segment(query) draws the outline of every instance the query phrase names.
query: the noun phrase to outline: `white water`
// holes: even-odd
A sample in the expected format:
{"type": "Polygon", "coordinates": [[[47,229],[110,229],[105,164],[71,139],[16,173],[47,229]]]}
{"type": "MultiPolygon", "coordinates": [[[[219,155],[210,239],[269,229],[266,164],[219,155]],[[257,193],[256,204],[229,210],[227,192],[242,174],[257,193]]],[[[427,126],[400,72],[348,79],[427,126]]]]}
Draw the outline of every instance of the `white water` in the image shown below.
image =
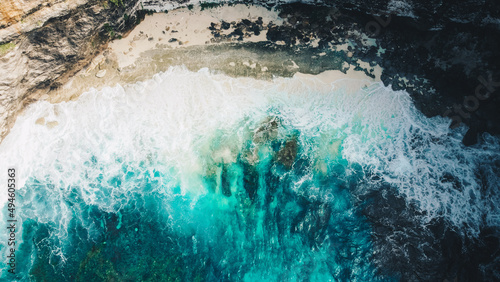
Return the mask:
{"type": "MultiPolygon", "coordinates": [[[[140,162],[154,165],[157,169],[171,174],[172,179],[181,183],[182,193],[194,197],[207,193],[196,176],[205,174],[206,162],[233,162],[252,132],[269,116],[278,116],[283,122],[283,128],[300,130],[299,144],[302,154],[320,159],[328,153],[336,152],[351,164],[360,164],[365,171],[377,174],[413,204],[426,213],[422,220],[423,225],[435,217],[443,217],[462,232],[475,236],[482,224],[500,226],[499,195],[483,195],[484,191],[493,191],[499,180],[493,171],[484,176],[490,180],[487,184],[481,183],[477,175],[479,165],[499,158],[499,140],[486,136],[486,141],[480,147],[466,148],[460,142],[464,128],[452,133],[448,128],[449,120],[441,118],[427,119],[415,109],[407,93],[402,91],[395,92],[379,83],[372,83],[364,89],[360,80],[344,79],[329,82],[312,76],[297,76],[293,78],[277,78],[272,81],[261,81],[249,78],[231,78],[224,75],[210,73],[207,69],[191,72],[181,67],[174,67],[148,81],[124,87],[119,86],[86,92],[76,101],[53,105],[47,102],[35,103],[20,117],[9,135],[0,146],[0,183],[7,183],[6,176],[7,167],[16,167],[18,171],[19,194],[26,199],[18,207],[19,217],[24,218],[35,218],[40,222],[53,222],[58,224],[58,238],[64,238],[72,212],[65,200],[73,187],[78,187],[86,203],[99,206],[103,210],[116,211],[125,205],[132,191],[138,191],[139,187],[132,184],[99,188],[94,181],[102,174],[103,184],[122,174],[122,163],[137,164],[138,171],[140,162]],[[28,178],[49,179],[54,187],[43,187],[44,194],[28,191],[23,187],[28,178]],[[456,177],[461,190],[454,189],[452,183],[440,180],[445,173],[456,177]],[[52,128],[34,123],[42,116],[47,121],[57,121],[58,125],[52,128]],[[88,161],[96,155],[101,169],[89,170],[88,161]],[[219,140],[216,148],[212,145],[215,139],[219,140]],[[481,185],[491,186],[481,189],[481,185]]],[[[4,219],[6,193],[1,193],[1,215],[4,219]]],[[[7,242],[3,231],[0,235],[1,242],[7,242]]],[[[167,189],[152,192],[169,194],[167,189]]]]}

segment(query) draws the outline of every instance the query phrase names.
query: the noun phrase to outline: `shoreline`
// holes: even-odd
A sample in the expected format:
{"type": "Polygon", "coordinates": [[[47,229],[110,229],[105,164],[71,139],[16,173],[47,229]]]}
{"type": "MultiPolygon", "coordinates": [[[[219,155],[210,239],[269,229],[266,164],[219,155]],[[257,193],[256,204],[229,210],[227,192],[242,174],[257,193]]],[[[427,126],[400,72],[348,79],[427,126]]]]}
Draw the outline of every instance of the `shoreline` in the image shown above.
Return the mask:
{"type": "MultiPolygon", "coordinates": [[[[410,3],[402,16],[391,1],[388,15],[372,15],[367,9],[385,11],[363,2],[363,10],[342,2],[305,4],[296,3],[268,5],[264,2],[237,5],[163,1],[111,1],[86,1],[86,6],[64,11],[68,16],[52,18],[0,49],[0,154],[5,171],[15,168],[19,223],[17,260],[22,265],[17,278],[93,280],[97,275],[104,280],[170,280],[229,280],[265,280],[278,272],[277,280],[294,277],[298,280],[358,279],[447,280],[496,280],[500,237],[500,196],[497,188],[500,178],[499,58],[494,37],[500,30],[480,23],[455,22],[460,12],[447,15],[410,3]],[[255,270],[263,276],[245,276],[255,270]],[[372,34],[366,28],[380,28],[372,34]],[[459,129],[452,126],[460,118],[459,129]],[[360,270],[356,265],[371,266],[360,270]]],[[[474,4],[460,7],[474,14],[474,4]]],[[[0,194],[0,205],[11,200],[0,194]]],[[[43,12],[58,8],[48,3],[43,12]]],[[[0,182],[8,183],[8,175],[2,174],[0,182]]]]}
{"type": "Polygon", "coordinates": [[[339,79],[346,78],[365,79],[371,81],[381,81],[382,69],[379,65],[373,66],[358,59],[355,66],[346,62],[341,57],[351,55],[347,43],[332,46],[325,52],[317,48],[317,40],[313,40],[301,48],[300,52],[291,52],[295,46],[278,42],[274,44],[266,38],[270,26],[286,24],[276,11],[271,11],[261,6],[238,4],[233,6],[224,5],[207,9],[197,6],[190,8],[179,8],[167,13],[156,13],[149,15],[123,38],[114,40],[109,43],[107,49],[93,59],[91,63],[59,88],[40,98],[53,103],[74,100],[91,88],[100,89],[107,86],[130,84],[150,79],[154,74],[165,71],[172,66],[183,65],[193,72],[205,67],[213,71],[236,77],[242,76],[268,80],[274,77],[291,77],[298,73],[303,74],[320,74],[327,71],[339,79]],[[309,61],[314,62],[321,67],[312,66],[309,61]],[[372,77],[366,74],[369,69],[372,77]]]}
{"type": "MultiPolygon", "coordinates": [[[[295,73],[318,74],[328,70],[339,70],[338,76],[344,74],[348,77],[352,75],[380,81],[382,76],[382,67],[363,61],[355,56],[353,47],[360,44],[366,48],[373,47],[375,41],[360,32],[351,32],[348,39],[329,43],[325,48],[318,33],[305,30],[303,39],[292,41],[285,38],[276,38],[276,33],[279,29],[292,27],[290,18],[282,14],[281,9],[270,10],[260,5],[237,4],[233,5],[224,4],[207,8],[200,5],[177,8],[171,11],[144,14],[142,21],[120,36],[114,35],[115,28],[104,28],[110,37],[116,37],[105,45],[101,52],[94,56],[87,65],[72,75],[67,74],[60,78],[56,85],[46,89],[38,88],[33,90],[16,109],[7,109],[10,113],[4,125],[0,142],[4,140],[10,130],[14,126],[18,116],[24,114],[26,107],[37,101],[46,101],[53,103],[75,100],[83,93],[93,88],[100,89],[118,84],[123,85],[149,79],[158,72],[165,71],[172,66],[183,65],[193,72],[208,66],[213,71],[236,77],[242,76],[268,80],[274,77],[292,77],[295,73]]],[[[324,20],[331,22],[331,16],[338,10],[331,8],[324,20]]]]}
{"type": "MultiPolygon", "coordinates": [[[[411,95],[418,110],[428,117],[443,116],[470,128],[463,144],[471,145],[481,140],[482,132],[499,135],[498,87],[487,86],[490,99],[476,103],[475,89],[484,85],[495,84],[498,79],[498,58],[495,37],[499,30],[486,22],[480,24],[468,21],[456,21],[448,16],[438,17],[432,12],[407,18],[410,13],[393,10],[388,11],[387,25],[381,26],[376,17],[364,7],[350,8],[341,3],[323,6],[294,3],[269,4],[261,1],[257,7],[272,8],[283,21],[282,25],[267,26],[266,41],[258,41],[255,35],[245,43],[232,42],[220,24],[210,31],[211,41],[237,45],[232,47],[233,54],[248,47],[256,54],[243,59],[241,63],[228,61],[237,67],[231,71],[236,76],[251,76],[268,79],[274,75],[291,76],[297,71],[293,69],[281,71],[273,70],[268,67],[265,73],[243,68],[237,64],[259,67],[260,51],[270,48],[294,57],[279,67],[300,66],[299,72],[319,73],[327,69],[335,69],[343,71],[352,67],[374,77],[375,68],[381,66],[384,70],[381,76],[383,84],[395,90],[405,90],[411,95]],[[307,52],[312,60],[304,65],[297,57],[297,52],[307,52]],[[327,60],[337,60],[338,65],[329,61],[326,66],[322,65],[327,60]],[[375,32],[367,30],[368,26],[378,28],[375,32]],[[436,26],[428,25],[427,16],[433,24],[440,23],[436,26]],[[474,103],[473,107],[466,104],[471,98],[474,103]],[[321,57],[322,63],[313,62],[321,57]]],[[[74,79],[80,74],[94,76],[100,69],[102,78],[88,79],[86,83],[98,87],[115,84],[120,81],[138,81],[151,77],[154,72],[145,68],[130,73],[111,62],[119,60],[108,55],[107,46],[114,37],[124,37],[152,11],[176,14],[178,10],[167,10],[184,6],[190,11],[202,7],[207,11],[220,8],[221,4],[163,2],[151,1],[139,8],[140,2],[126,2],[121,5],[91,1],[77,9],[68,8],[63,18],[49,12],[54,5],[43,6],[40,11],[52,18],[47,20],[36,11],[18,10],[27,17],[24,22],[13,16],[13,25],[26,24],[31,17],[40,18],[36,28],[26,33],[20,33],[10,42],[0,46],[0,66],[4,70],[0,86],[0,95],[4,97],[0,104],[0,143],[6,135],[26,106],[40,100],[49,100],[53,102],[75,99],[88,88],[76,86],[84,80],[74,79]]],[[[150,43],[172,45],[170,50],[148,50],[146,56],[139,58],[144,65],[149,63],[154,71],[165,70],[170,65],[179,65],[186,58],[198,56],[199,64],[193,63],[187,67],[194,70],[208,65],[218,71],[224,71],[227,67],[219,64],[212,66],[205,57],[209,54],[208,49],[224,52],[231,48],[223,49],[221,44],[196,45],[185,48],[172,48],[181,41],[161,43],[154,40],[150,43]],[[173,49],[183,49],[179,56],[173,49]],[[161,56],[161,51],[169,53],[161,56]]],[[[251,34],[254,21],[250,21],[250,28],[243,30],[243,42],[247,33],[251,34]]]]}

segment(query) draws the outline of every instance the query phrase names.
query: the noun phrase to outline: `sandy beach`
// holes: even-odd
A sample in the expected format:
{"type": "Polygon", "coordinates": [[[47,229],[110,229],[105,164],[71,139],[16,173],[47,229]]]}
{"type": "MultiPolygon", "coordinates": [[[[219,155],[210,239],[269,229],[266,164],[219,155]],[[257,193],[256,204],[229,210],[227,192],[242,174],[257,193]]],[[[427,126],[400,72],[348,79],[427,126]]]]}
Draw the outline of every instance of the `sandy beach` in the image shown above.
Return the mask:
{"type": "MultiPolygon", "coordinates": [[[[165,13],[157,13],[146,16],[145,20],[134,29],[127,37],[120,40],[116,40],[110,44],[110,50],[117,56],[119,68],[123,68],[132,65],[142,53],[149,50],[158,49],[180,48],[198,45],[213,44],[213,37],[209,28],[213,22],[215,27],[223,22],[234,23],[246,19],[256,22],[260,17],[265,27],[270,23],[278,24],[282,24],[283,20],[279,18],[276,12],[270,11],[263,7],[250,6],[239,4],[234,6],[223,6],[204,10],[199,6],[193,7],[192,9],[182,8],[165,13]]],[[[258,35],[253,34],[243,38],[244,42],[253,42],[266,41],[266,32],[265,30],[258,35]]],[[[222,34],[230,34],[235,29],[230,27],[224,30],[222,34]]],[[[234,38],[223,43],[238,41],[234,38]]]]}

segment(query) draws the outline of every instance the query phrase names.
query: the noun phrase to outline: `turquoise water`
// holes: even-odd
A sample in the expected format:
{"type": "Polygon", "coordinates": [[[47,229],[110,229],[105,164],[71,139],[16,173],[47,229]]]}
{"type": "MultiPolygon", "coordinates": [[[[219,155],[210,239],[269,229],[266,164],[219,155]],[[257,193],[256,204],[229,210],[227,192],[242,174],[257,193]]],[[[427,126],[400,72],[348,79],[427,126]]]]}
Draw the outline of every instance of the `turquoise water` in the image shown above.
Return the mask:
{"type": "MultiPolygon", "coordinates": [[[[498,226],[497,195],[485,196],[476,173],[477,167],[498,157],[498,141],[489,136],[482,148],[464,148],[460,143],[460,131],[450,132],[445,118],[427,119],[415,110],[407,93],[393,91],[380,84],[352,79],[330,79],[308,76],[261,81],[248,78],[230,78],[204,69],[194,73],[178,67],[157,75],[151,81],[87,92],[77,101],[53,105],[45,102],[34,104],[18,122],[0,148],[0,155],[19,170],[18,215],[20,222],[17,279],[43,281],[387,281],[398,280],[398,275],[381,271],[374,258],[380,248],[372,244],[373,225],[362,213],[365,206],[374,204],[366,195],[384,188],[396,193],[422,212],[416,220],[423,225],[439,217],[468,236],[475,236],[482,225],[498,226]],[[441,179],[444,172],[455,177],[462,189],[459,193],[448,180],[441,179]],[[34,123],[41,117],[58,124],[52,128],[34,123]]],[[[1,253],[6,252],[6,234],[1,234],[1,253]]]]}
{"type": "MultiPolygon", "coordinates": [[[[272,147],[279,148],[281,144],[277,141],[273,144],[263,144],[258,148],[263,151],[259,164],[253,165],[241,159],[231,164],[212,164],[213,173],[206,175],[194,175],[192,181],[201,183],[208,193],[194,197],[190,193],[182,194],[180,184],[174,175],[162,172],[162,165],[122,164],[120,176],[109,178],[98,177],[94,184],[102,193],[96,193],[103,202],[108,202],[113,190],[125,185],[133,186],[115,212],[106,213],[96,205],[87,205],[77,187],[73,187],[64,200],[73,213],[64,240],[58,238],[46,247],[34,247],[36,254],[59,245],[66,258],[61,274],[45,264],[52,260],[58,270],[62,261],[56,256],[40,257],[40,267],[36,262],[30,273],[38,277],[60,277],[64,279],[82,278],[96,275],[95,263],[105,261],[98,269],[102,278],[107,280],[112,276],[136,280],[161,279],[178,279],[193,281],[198,277],[203,280],[286,281],[373,280],[375,271],[370,263],[370,228],[349,192],[349,185],[355,185],[361,175],[346,177],[345,166],[341,160],[332,160],[329,166],[331,173],[326,177],[309,172],[311,165],[307,157],[300,158],[291,170],[272,160],[272,147]]],[[[42,224],[30,221],[25,223],[25,235],[35,232],[35,242],[51,238],[42,231],[59,229],[53,222],[42,224]]],[[[41,182],[33,179],[25,185],[32,191],[44,194],[57,187],[45,181],[41,182]]],[[[88,163],[89,169],[102,169],[97,160],[88,163]]],[[[20,201],[32,199],[34,193],[26,193],[20,201]]]]}

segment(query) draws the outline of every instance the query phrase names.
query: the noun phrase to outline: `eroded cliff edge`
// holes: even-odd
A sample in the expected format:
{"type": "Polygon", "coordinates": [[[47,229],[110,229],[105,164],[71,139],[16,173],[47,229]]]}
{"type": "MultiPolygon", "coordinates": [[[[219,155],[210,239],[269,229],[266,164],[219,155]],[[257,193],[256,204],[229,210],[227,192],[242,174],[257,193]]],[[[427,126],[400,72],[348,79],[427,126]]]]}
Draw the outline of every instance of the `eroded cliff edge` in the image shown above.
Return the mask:
{"type": "Polygon", "coordinates": [[[2,2],[0,9],[0,74],[0,141],[4,138],[13,124],[18,113],[27,105],[43,97],[66,81],[70,77],[89,63],[104,47],[109,40],[130,29],[138,21],[137,14],[139,10],[138,1],[103,1],[87,0],[65,1],[56,0],[52,1],[10,1],[2,2]]]}

